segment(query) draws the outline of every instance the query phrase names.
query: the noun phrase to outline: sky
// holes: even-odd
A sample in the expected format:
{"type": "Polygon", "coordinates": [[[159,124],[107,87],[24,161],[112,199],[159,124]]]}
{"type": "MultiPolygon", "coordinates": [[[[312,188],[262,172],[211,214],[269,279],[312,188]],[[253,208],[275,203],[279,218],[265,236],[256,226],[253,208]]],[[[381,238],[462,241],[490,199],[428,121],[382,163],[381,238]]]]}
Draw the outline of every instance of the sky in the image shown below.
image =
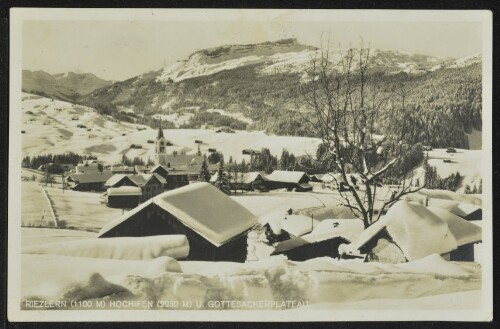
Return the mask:
{"type": "Polygon", "coordinates": [[[121,81],[184,59],[197,50],[231,44],[250,44],[289,38],[297,38],[299,42],[306,45],[320,46],[322,36],[330,35],[330,39],[344,47],[358,45],[361,39],[373,48],[394,50],[438,56],[458,58],[482,52],[481,23],[452,21],[443,22],[435,21],[385,21],[311,20],[277,19],[269,20],[213,19],[191,19],[187,18],[144,20],[133,19],[111,20],[24,20],[22,27],[22,69],[35,70],[42,70],[52,74],[68,72],[89,72],[107,80],[121,81]]]}

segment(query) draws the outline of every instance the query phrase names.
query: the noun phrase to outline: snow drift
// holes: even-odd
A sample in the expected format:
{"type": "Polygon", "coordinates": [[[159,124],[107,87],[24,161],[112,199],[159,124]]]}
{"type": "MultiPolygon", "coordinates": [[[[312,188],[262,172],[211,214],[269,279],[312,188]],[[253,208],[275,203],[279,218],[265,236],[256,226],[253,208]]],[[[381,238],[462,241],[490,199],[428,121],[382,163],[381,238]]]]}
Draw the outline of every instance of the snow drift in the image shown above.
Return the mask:
{"type": "Polygon", "coordinates": [[[167,256],[178,259],[186,258],[189,253],[189,244],[186,236],[182,235],[159,235],[161,236],[137,237],[121,237],[102,239],[88,239],[76,241],[62,242],[53,243],[37,246],[31,246],[23,249],[23,254],[46,254],[77,257],[114,259],[129,260],[148,260],[163,256],[167,256]]]}
{"type": "MultiPolygon", "coordinates": [[[[256,301],[300,301],[304,305],[323,303],[341,303],[379,299],[413,298],[451,293],[461,291],[479,290],[481,286],[481,271],[479,266],[474,264],[447,262],[438,255],[431,255],[418,261],[395,265],[379,263],[362,263],[355,261],[339,261],[326,257],[318,258],[303,262],[291,262],[279,257],[246,264],[198,262],[181,262],[183,272],[179,272],[175,266],[158,271],[151,270],[170,261],[113,261],[115,266],[109,266],[105,260],[87,259],[48,255],[23,255],[23,262],[31,271],[33,278],[25,278],[22,294],[27,298],[61,300],[76,299],[81,300],[126,301],[135,300],[152,301],[151,308],[162,308],[158,301],[193,301],[191,308],[214,309],[245,309],[247,304],[252,309],[270,309],[269,305],[261,306],[256,301]],[[60,280],[55,281],[51,291],[46,291],[42,294],[38,288],[54,276],[56,270],[60,280]],[[69,283],[63,275],[72,275],[75,271],[88,276],[69,283]],[[214,305],[212,301],[236,301],[235,305],[214,305]]],[[[274,309],[288,308],[282,303],[274,309]]]]}

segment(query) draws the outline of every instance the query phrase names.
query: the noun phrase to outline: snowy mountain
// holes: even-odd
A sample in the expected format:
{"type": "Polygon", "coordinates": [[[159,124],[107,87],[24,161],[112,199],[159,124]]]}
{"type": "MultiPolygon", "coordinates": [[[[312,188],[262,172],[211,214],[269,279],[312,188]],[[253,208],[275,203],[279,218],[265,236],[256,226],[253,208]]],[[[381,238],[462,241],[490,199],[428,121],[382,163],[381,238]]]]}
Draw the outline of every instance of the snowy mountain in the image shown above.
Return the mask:
{"type": "MultiPolygon", "coordinates": [[[[299,87],[312,79],[308,74],[312,58],[318,55],[319,49],[298,43],[295,38],[250,45],[229,45],[197,51],[190,55],[187,59],[124,81],[106,85],[85,95],[70,99],[75,92],[44,92],[32,92],[84,105],[122,121],[149,123],[151,117],[159,115],[194,118],[183,123],[184,128],[199,128],[210,112],[224,113],[229,117],[246,118],[247,126],[242,128],[242,122],[234,122],[233,129],[263,130],[277,135],[313,136],[312,129],[304,119],[303,97],[299,87]]],[[[395,50],[370,49],[369,78],[377,84],[378,88],[389,92],[397,85],[404,83],[412,91],[408,98],[408,107],[413,109],[414,118],[410,118],[415,129],[408,138],[413,143],[420,142],[437,147],[468,147],[466,134],[470,134],[472,130],[481,130],[481,55],[460,59],[455,59],[408,53],[395,50]],[[440,133],[423,135],[421,131],[427,129],[440,133]],[[433,116],[431,128],[423,119],[433,116]],[[440,127],[444,124],[454,128],[444,130],[440,127]]],[[[334,49],[329,57],[333,63],[338,62],[339,54],[348,50],[334,49]]],[[[386,129],[388,123],[384,116],[380,116],[377,126],[386,129]]],[[[33,90],[27,81],[23,86],[24,90],[33,90]]],[[[53,83],[43,84],[45,89],[50,89],[53,83]]],[[[353,50],[354,59],[359,54],[353,50]]],[[[179,123],[170,122],[178,127],[179,123]]]]}
{"type": "Polygon", "coordinates": [[[91,73],[78,73],[70,72],[52,75],[43,71],[35,71],[23,70],[22,77],[22,90],[24,91],[68,101],[73,100],[82,95],[87,94],[95,90],[112,84],[114,82],[101,79],[91,73]]]}
{"type": "MultiPolygon", "coordinates": [[[[226,70],[230,70],[249,65],[261,65],[259,72],[264,74],[289,73],[301,73],[306,71],[312,59],[319,54],[319,50],[314,47],[302,45],[295,38],[252,45],[234,45],[218,47],[195,52],[186,60],[178,62],[170,66],[164,67],[157,80],[164,82],[178,82],[186,79],[210,75],[226,70]]],[[[436,66],[451,60],[446,58],[407,53],[391,50],[383,50],[373,49],[370,54],[371,62],[373,69],[392,73],[403,72],[414,74],[425,72],[436,66]]],[[[330,56],[332,62],[338,65],[340,54],[348,51],[335,49],[330,56]]]]}

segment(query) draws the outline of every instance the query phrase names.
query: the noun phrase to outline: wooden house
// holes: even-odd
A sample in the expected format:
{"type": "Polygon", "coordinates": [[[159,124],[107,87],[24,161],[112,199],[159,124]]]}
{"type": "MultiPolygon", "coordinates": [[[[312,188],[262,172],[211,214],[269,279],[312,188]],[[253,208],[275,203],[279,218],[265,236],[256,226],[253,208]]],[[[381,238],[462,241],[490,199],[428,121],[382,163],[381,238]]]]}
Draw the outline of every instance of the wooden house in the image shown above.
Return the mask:
{"type": "Polygon", "coordinates": [[[190,248],[187,260],[214,261],[226,261],[245,262],[247,252],[247,238],[246,234],[257,222],[255,216],[241,205],[208,183],[199,182],[160,194],[154,197],[128,212],[109,224],[101,230],[98,236],[100,238],[129,236],[134,237],[158,235],[182,234],[188,238],[190,248]]]}
{"type": "Polygon", "coordinates": [[[70,188],[76,191],[101,191],[105,189],[105,184],[114,174],[110,171],[104,171],[102,172],[80,173],[71,174],[65,178],[70,188]]]}
{"type": "Polygon", "coordinates": [[[134,208],[138,206],[142,199],[142,191],[140,187],[130,186],[121,186],[119,187],[114,187],[108,188],[107,193],[107,203],[109,207],[127,209],[134,208]]]}
{"type": "Polygon", "coordinates": [[[107,182],[106,180],[105,186],[109,188],[114,188],[124,186],[131,186],[138,187],[142,190],[141,203],[163,192],[165,188],[167,181],[162,177],[156,174],[116,174],[111,177],[107,182]]]}
{"type": "Polygon", "coordinates": [[[309,183],[311,179],[305,172],[299,171],[289,171],[275,170],[270,174],[265,177],[266,181],[266,185],[270,190],[286,188],[289,192],[290,191],[294,190],[298,192],[303,192],[312,191],[312,187],[309,183]]]}

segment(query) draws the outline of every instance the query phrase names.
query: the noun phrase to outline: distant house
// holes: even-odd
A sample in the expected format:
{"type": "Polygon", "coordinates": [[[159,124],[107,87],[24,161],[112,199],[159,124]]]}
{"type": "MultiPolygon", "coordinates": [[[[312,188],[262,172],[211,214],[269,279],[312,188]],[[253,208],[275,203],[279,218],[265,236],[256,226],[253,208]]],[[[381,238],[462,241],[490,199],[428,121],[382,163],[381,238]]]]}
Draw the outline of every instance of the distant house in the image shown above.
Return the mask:
{"type": "Polygon", "coordinates": [[[289,171],[275,170],[270,174],[265,177],[266,181],[266,185],[270,190],[286,188],[289,192],[295,189],[298,192],[303,192],[312,191],[312,187],[309,183],[311,179],[305,172],[299,171],[289,171]]]}
{"type": "Polygon", "coordinates": [[[169,172],[167,167],[164,165],[157,165],[152,168],[151,167],[150,173],[155,173],[166,179],[169,172]]]}
{"type": "Polygon", "coordinates": [[[102,172],[102,165],[96,162],[90,162],[89,161],[82,163],[78,164],[75,168],[75,173],[97,173],[102,172]]]}
{"type": "Polygon", "coordinates": [[[134,208],[138,206],[141,201],[142,197],[142,191],[140,187],[130,186],[122,186],[116,187],[108,188],[107,193],[107,203],[109,207],[116,208],[134,208]]]}
{"type": "Polygon", "coordinates": [[[68,172],[74,170],[75,168],[75,166],[74,165],[70,163],[69,164],[65,163],[67,164],[60,164],[60,166],[64,172],[68,172]]]}
{"type": "Polygon", "coordinates": [[[102,172],[80,173],[71,174],[65,178],[70,188],[76,191],[102,191],[107,180],[111,178],[114,174],[110,171],[104,171],[102,172]]]}
{"type": "Polygon", "coordinates": [[[203,163],[204,158],[203,156],[193,155],[188,155],[179,154],[175,155],[168,155],[165,165],[169,168],[173,167],[174,168],[178,169],[178,167],[187,166],[201,165],[202,161],[203,163]]]}
{"type": "Polygon", "coordinates": [[[162,177],[156,174],[115,174],[106,181],[105,186],[109,188],[115,188],[123,186],[129,186],[138,187],[142,190],[141,203],[163,192],[166,184],[166,180],[162,177]]]}
{"type": "Polygon", "coordinates": [[[452,148],[447,148],[446,151],[448,153],[456,153],[457,152],[456,149],[452,148]]]}
{"type": "Polygon", "coordinates": [[[97,237],[101,238],[129,236],[133,237],[159,235],[182,234],[188,238],[190,250],[187,259],[202,261],[224,261],[245,262],[247,252],[247,238],[246,233],[257,223],[254,215],[241,205],[210,184],[199,182],[174,190],[163,193],[150,199],[112,222],[102,229],[97,237]]]}
{"type": "Polygon", "coordinates": [[[259,150],[247,149],[243,149],[242,152],[243,155],[257,155],[261,153],[259,150]]]}
{"type": "Polygon", "coordinates": [[[117,165],[113,166],[109,169],[115,174],[130,174],[134,173],[134,167],[132,166],[115,166],[117,165]]]}
{"type": "Polygon", "coordinates": [[[77,116],[73,116],[72,119],[74,121],[79,120],[79,117],[77,116]]]}
{"type": "Polygon", "coordinates": [[[258,172],[249,172],[244,174],[240,181],[238,178],[237,181],[238,182],[243,185],[244,189],[252,191],[256,189],[259,190],[267,190],[265,177],[260,173],[258,172]]]}

